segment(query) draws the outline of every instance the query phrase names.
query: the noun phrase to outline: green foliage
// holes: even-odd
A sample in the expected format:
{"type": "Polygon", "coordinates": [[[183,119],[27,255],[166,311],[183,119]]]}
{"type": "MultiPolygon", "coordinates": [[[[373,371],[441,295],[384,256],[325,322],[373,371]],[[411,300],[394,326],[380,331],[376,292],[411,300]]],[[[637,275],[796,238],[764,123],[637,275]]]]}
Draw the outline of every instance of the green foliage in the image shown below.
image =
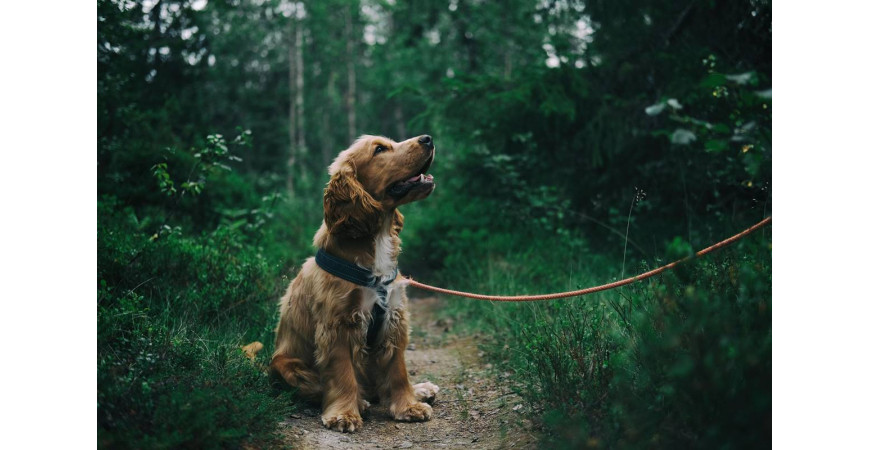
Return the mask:
{"type": "MultiPolygon", "coordinates": [[[[296,266],[311,253],[310,240],[322,217],[322,189],[328,163],[360,133],[381,134],[401,139],[425,133],[435,136],[437,190],[427,201],[407,206],[402,271],[457,288],[508,294],[567,290],[607,280],[684,256],[769,214],[772,184],[771,2],[765,0],[656,2],[651,0],[386,2],[340,1],[127,2],[99,0],[97,21],[98,111],[98,430],[101,446],[190,447],[267,446],[276,420],[293,403],[268,389],[259,372],[237,352],[237,346],[257,339],[271,346],[276,301],[296,266]]],[[[754,238],[734,249],[697,261],[648,283],[581,299],[522,306],[455,301],[449,313],[461,316],[469,328],[498,339],[487,348],[519,382],[520,394],[533,404],[550,446],[640,448],[708,447],[743,448],[770,442],[770,254],[766,239],[754,238]]]]}
{"type": "MultiPolygon", "coordinates": [[[[458,315],[465,330],[489,336],[483,340],[484,349],[500,363],[497,371],[513,373],[518,393],[531,404],[548,432],[543,448],[767,448],[771,438],[771,281],[769,239],[757,236],[731,249],[692,262],[674,272],[623,289],[573,299],[527,304],[512,304],[451,300],[449,314],[458,315]]],[[[458,286],[488,293],[524,293],[525,280],[533,279],[538,292],[558,291],[594,285],[608,280],[606,267],[619,267],[615,262],[559,251],[556,245],[548,245],[549,254],[508,252],[498,260],[484,258],[481,272],[465,271],[464,282],[453,280],[458,286]]],[[[462,270],[458,267],[447,267],[445,273],[462,270]]],[[[685,243],[674,245],[677,252],[685,243]]]]}
{"type": "MultiPolygon", "coordinates": [[[[210,135],[204,148],[183,152],[166,152],[166,162],[153,165],[151,169],[166,200],[136,208],[124,205],[117,197],[107,195],[99,198],[98,259],[98,431],[100,447],[213,448],[236,447],[246,442],[261,445],[274,440],[275,423],[295,405],[288,395],[272,391],[261,368],[243,357],[239,347],[256,339],[267,344],[264,354],[269,354],[276,311],[275,301],[287,284],[285,276],[308,252],[308,239],[318,223],[319,204],[310,202],[293,203],[275,192],[257,199],[251,180],[226,175],[232,170],[223,162],[233,160],[222,137],[210,135]],[[184,182],[176,193],[170,171],[194,160],[183,172],[195,176],[196,183],[184,182]],[[220,195],[211,195],[211,189],[221,190],[220,195]]],[[[233,142],[242,144],[251,137],[245,132],[233,142]]]]}
{"type": "Polygon", "coordinates": [[[133,291],[120,294],[104,280],[99,291],[98,322],[97,401],[99,446],[114,448],[175,448],[179,447],[222,448],[237,445],[242,442],[264,442],[269,440],[277,418],[289,412],[293,404],[287,395],[278,395],[270,390],[262,372],[242,356],[237,345],[243,332],[222,327],[210,329],[194,321],[173,316],[171,307],[150,302],[148,298],[133,291]]]}
{"type": "Polygon", "coordinates": [[[637,302],[626,325],[619,329],[625,338],[614,356],[614,379],[610,386],[614,400],[610,406],[611,425],[619,438],[611,441],[616,444],[635,447],[766,448],[770,446],[771,420],[771,350],[770,257],[754,245],[742,245],[706,261],[701,261],[648,287],[634,286],[620,307],[625,312],[627,302],[637,302]]]}

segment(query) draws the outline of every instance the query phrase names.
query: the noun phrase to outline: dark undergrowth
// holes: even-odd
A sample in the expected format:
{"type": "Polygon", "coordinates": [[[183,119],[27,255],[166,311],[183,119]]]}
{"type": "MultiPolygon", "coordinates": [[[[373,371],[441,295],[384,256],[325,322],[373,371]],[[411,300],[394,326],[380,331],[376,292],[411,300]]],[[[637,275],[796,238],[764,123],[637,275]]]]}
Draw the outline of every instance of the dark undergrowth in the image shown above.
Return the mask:
{"type": "MultiPolygon", "coordinates": [[[[456,317],[460,332],[481,334],[484,348],[500,373],[512,373],[518,394],[533,405],[532,418],[538,421],[545,435],[541,448],[768,448],[771,444],[771,242],[769,232],[757,233],[734,246],[690,262],[660,276],[618,289],[577,298],[531,303],[496,303],[449,297],[445,314],[456,317]]],[[[581,239],[564,239],[549,233],[538,237],[533,230],[520,244],[489,248],[486,252],[468,256],[427,276],[451,287],[479,292],[509,295],[565,291],[607,283],[620,277],[622,258],[609,258],[585,248],[581,239]]],[[[689,249],[677,238],[662,257],[627,265],[626,275],[636,274],[684,256],[689,249]]],[[[521,236],[523,232],[515,228],[509,236],[521,236]]]]}
{"type": "Polygon", "coordinates": [[[318,224],[319,203],[292,202],[233,173],[228,166],[211,171],[228,153],[209,163],[208,152],[225,144],[219,139],[198,150],[171,153],[162,166],[154,166],[153,192],[164,192],[136,208],[129,206],[123,185],[111,189],[123,196],[107,194],[99,197],[97,339],[98,396],[97,405],[99,447],[109,448],[236,448],[245,444],[270,447],[280,443],[274,434],[277,422],[295,407],[290,393],[272,390],[261,369],[243,356],[239,346],[258,339],[266,345],[259,362],[267,361],[272,348],[278,298],[297,265],[310,253],[310,237],[318,224]],[[188,180],[192,179],[200,184],[196,191],[188,180]]]}

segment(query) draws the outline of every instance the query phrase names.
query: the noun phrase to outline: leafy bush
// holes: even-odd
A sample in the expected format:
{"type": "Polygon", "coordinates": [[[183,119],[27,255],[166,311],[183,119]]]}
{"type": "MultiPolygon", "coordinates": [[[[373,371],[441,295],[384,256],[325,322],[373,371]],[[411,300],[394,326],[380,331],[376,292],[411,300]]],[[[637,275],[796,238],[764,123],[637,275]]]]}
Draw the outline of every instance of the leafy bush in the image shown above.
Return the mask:
{"type": "MultiPolygon", "coordinates": [[[[483,330],[483,346],[500,363],[499,372],[516,372],[517,393],[530,402],[549,435],[543,446],[547,448],[744,448],[769,447],[771,438],[771,281],[769,241],[757,235],[731,248],[689,263],[659,277],[618,290],[572,299],[526,304],[511,304],[456,300],[449,303],[449,313],[460,316],[466,330],[483,330]]],[[[514,294],[528,291],[522,287],[530,279],[545,293],[590,286],[610,280],[618,263],[599,257],[588,258],[566,251],[554,251],[556,244],[545,239],[536,241],[551,251],[544,256],[535,251],[511,250],[496,258],[484,256],[480,274],[465,272],[469,281],[459,285],[477,291],[514,294]]],[[[667,258],[676,259],[683,255],[674,250],[667,258]]]]}
{"type": "Polygon", "coordinates": [[[255,190],[257,184],[232,173],[230,154],[221,136],[210,136],[206,148],[164,152],[164,162],[152,164],[153,190],[163,194],[134,208],[115,196],[105,194],[98,201],[98,302],[97,307],[98,431],[100,447],[193,448],[234,448],[245,442],[264,445],[274,439],[275,423],[294,406],[291,396],[271,390],[261,367],[244,358],[238,346],[257,339],[267,344],[260,362],[270,353],[277,310],[275,305],[293,265],[309,253],[308,239],[320,221],[319,205],[311,201],[293,201],[276,194],[263,195],[255,190]],[[189,174],[189,178],[178,178],[177,173],[189,174]]]}

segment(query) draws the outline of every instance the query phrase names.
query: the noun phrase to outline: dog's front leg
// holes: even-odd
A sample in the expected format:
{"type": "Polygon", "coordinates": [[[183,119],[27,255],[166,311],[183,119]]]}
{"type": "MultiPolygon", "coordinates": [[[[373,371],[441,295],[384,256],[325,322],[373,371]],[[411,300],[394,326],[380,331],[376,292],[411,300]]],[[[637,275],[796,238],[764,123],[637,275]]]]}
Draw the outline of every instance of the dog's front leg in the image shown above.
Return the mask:
{"type": "Polygon", "coordinates": [[[378,393],[382,399],[388,399],[390,414],[398,421],[428,421],[432,416],[432,407],[425,403],[418,401],[409,379],[404,357],[409,337],[407,312],[402,309],[392,312],[384,344],[376,358],[376,363],[380,372],[380,376],[378,384],[378,393]]]}
{"type": "Polygon", "coordinates": [[[363,423],[359,408],[361,395],[360,388],[356,375],[356,364],[360,363],[360,353],[364,344],[363,332],[357,324],[334,323],[321,326],[317,331],[319,348],[317,358],[324,390],[322,424],[328,428],[343,432],[353,432],[361,428],[363,423]]]}

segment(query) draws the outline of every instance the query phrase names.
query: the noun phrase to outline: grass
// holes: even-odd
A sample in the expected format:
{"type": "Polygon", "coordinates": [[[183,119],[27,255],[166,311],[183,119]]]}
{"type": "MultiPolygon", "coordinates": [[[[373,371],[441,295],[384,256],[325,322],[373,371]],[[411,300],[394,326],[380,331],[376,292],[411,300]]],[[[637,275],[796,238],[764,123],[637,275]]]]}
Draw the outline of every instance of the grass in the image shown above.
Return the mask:
{"type": "MultiPolygon", "coordinates": [[[[270,355],[277,316],[276,302],[300,263],[312,252],[310,241],[322,215],[319,195],[280,198],[250,180],[216,170],[203,174],[209,186],[196,196],[128,197],[119,186],[98,199],[98,396],[98,440],[100,447],[203,448],[273,447],[281,444],[275,434],[278,422],[296,407],[291,394],[272,390],[262,372],[242,356],[239,347],[256,339],[267,345],[260,355],[270,355]]],[[[517,390],[545,431],[544,448],[769,448],[771,437],[771,270],[770,235],[756,234],[738,244],[644,282],[580,298],[523,304],[449,300],[446,314],[459,318],[454,323],[465,333],[479,333],[486,355],[500,372],[514,371],[517,390]]],[[[602,255],[560,215],[504,208],[500,200],[465,197],[449,185],[425,204],[405,207],[403,272],[415,275],[428,269],[423,280],[459,289],[498,294],[557,292],[613,281],[621,271],[640,272],[686,255],[688,244],[675,238],[662,258],[649,262],[602,255]]],[[[168,160],[166,174],[179,169],[185,160],[168,160]]],[[[470,414],[460,391],[463,416],[470,414]]],[[[546,204],[541,211],[558,211],[546,204]]]]}
{"type": "Polygon", "coordinates": [[[193,226],[168,227],[153,235],[155,220],[143,224],[142,215],[110,196],[99,201],[97,340],[98,392],[98,446],[108,448],[236,448],[245,444],[271,447],[280,443],[275,434],[277,422],[293,410],[295,403],[290,393],[272,390],[262,370],[245,358],[238,347],[254,340],[265,343],[261,363],[271,354],[274,327],[277,319],[277,301],[296,265],[308,254],[310,243],[294,231],[311,226],[305,222],[316,215],[303,214],[311,205],[280,201],[275,210],[281,212],[259,225],[255,214],[243,221],[221,222],[212,230],[195,231],[193,226]]]}
{"type": "MultiPolygon", "coordinates": [[[[457,317],[462,332],[485,334],[484,348],[499,370],[515,370],[520,394],[538,411],[546,411],[537,418],[546,431],[543,448],[744,448],[769,447],[771,438],[771,300],[770,238],[758,234],[732,247],[698,260],[665,275],[617,290],[577,298],[536,303],[495,303],[455,298],[448,302],[445,314],[457,317]]],[[[480,292],[507,294],[562,291],[600,284],[617,277],[621,262],[576,250],[584,245],[560,246],[557,238],[535,238],[535,249],[488,250],[486,254],[460,261],[479,261],[477,265],[458,263],[432,275],[448,286],[480,292]]],[[[673,252],[663,261],[656,261],[656,266],[681,256],[673,252]]],[[[639,261],[637,272],[651,268],[639,261]]]]}

